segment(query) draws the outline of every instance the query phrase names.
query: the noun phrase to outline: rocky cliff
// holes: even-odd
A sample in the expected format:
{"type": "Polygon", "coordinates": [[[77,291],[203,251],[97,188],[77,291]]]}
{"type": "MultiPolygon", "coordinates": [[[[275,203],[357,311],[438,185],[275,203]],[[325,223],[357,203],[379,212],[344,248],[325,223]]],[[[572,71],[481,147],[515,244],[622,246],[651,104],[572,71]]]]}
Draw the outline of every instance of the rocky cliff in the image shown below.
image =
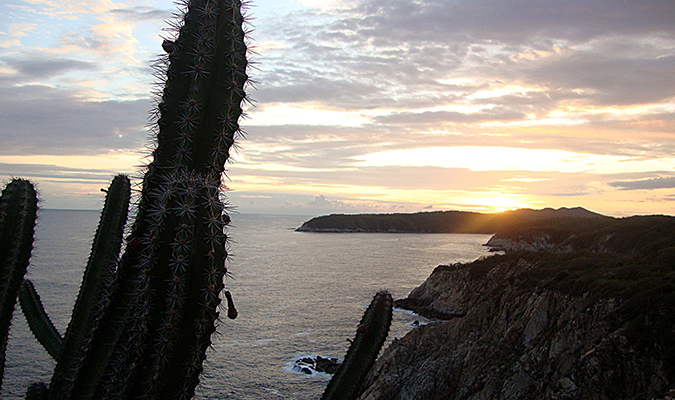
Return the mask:
{"type": "MultiPolygon", "coordinates": [[[[557,252],[555,245],[545,251],[514,252],[491,257],[468,264],[439,266],[425,282],[396,304],[442,320],[415,329],[389,346],[369,374],[360,399],[666,399],[675,387],[675,249],[674,242],[655,248],[649,247],[624,251],[594,251],[589,248],[570,248],[557,252]]],[[[622,229],[613,231],[612,238],[620,237],[622,229]]]]}

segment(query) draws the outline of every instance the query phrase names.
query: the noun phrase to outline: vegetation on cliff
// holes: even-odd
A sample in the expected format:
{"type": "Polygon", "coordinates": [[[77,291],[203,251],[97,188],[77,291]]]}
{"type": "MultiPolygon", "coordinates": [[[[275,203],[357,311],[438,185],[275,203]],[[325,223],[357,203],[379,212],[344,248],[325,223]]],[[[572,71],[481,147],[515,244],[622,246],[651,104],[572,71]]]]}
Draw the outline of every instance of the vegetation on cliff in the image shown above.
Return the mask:
{"type": "Polygon", "coordinates": [[[493,214],[461,211],[445,211],[410,213],[380,214],[358,214],[352,215],[338,214],[316,217],[306,222],[296,230],[306,232],[380,232],[403,233],[474,233],[487,234],[494,233],[501,229],[521,222],[548,219],[589,218],[598,218],[603,216],[581,208],[561,208],[556,210],[549,208],[539,210],[523,209],[493,214]]]}
{"type": "Polygon", "coordinates": [[[646,216],[620,219],[611,218],[559,221],[532,221],[504,228],[494,237],[513,244],[510,251],[465,264],[439,266],[425,282],[395,305],[445,320],[415,329],[389,347],[370,373],[362,390],[362,399],[517,399],[626,399],[647,398],[666,399],[675,386],[675,217],[646,216]]]}

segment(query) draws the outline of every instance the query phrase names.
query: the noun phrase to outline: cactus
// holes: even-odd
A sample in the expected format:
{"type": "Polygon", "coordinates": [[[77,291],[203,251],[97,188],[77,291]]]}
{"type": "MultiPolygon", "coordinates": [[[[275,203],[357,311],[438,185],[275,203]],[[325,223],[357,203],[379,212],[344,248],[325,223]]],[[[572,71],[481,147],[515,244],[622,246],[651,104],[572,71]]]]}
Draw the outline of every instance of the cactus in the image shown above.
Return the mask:
{"type": "Polygon", "coordinates": [[[20,288],[19,299],[22,311],[32,332],[38,341],[45,349],[52,358],[57,359],[58,355],[61,350],[63,340],[58,331],[53,324],[43,306],[40,297],[31,281],[25,278],[20,288]]]}
{"type": "MultiPolygon", "coordinates": [[[[114,291],[116,265],[121,247],[131,194],[129,177],[119,174],[113,180],[106,192],[106,198],[94,239],[89,259],[84,274],[82,283],[63,342],[61,351],[59,352],[52,382],[52,393],[59,393],[60,398],[67,398],[65,394],[73,389],[78,380],[78,375],[72,372],[82,370],[87,355],[91,352],[101,322],[108,314],[107,304],[114,291]]],[[[38,333],[33,329],[35,336],[39,338],[38,333]]]]}
{"type": "Polygon", "coordinates": [[[5,354],[10,324],[22,281],[27,269],[32,251],[34,232],[37,217],[38,203],[36,190],[30,181],[19,179],[13,179],[4,189],[0,198],[0,386],[4,375],[5,354]]]}
{"type": "MultiPolygon", "coordinates": [[[[92,303],[101,307],[82,329],[89,337],[71,340],[70,327],[50,387],[50,399],[117,397],[169,398],[192,398],[215,327],[226,268],[224,206],[220,198],[221,178],[230,148],[240,131],[238,124],[247,76],[246,45],[240,1],[192,0],[188,4],[178,36],[165,44],[167,66],[164,92],[157,105],[156,148],[144,176],[137,214],[125,251],[118,264],[109,289],[91,291],[101,297],[92,303]]],[[[89,285],[86,276],[81,295],[89,285]]]]}
{"type": "Polygon", "coordinates": [[[357,327],[357,333],[351,344],[342,364],[329,383],[323,395],[321,400],[340,400],[355,399],[367,373],[372,367],[387,337],[392,318],[393,300],[391,295],[384,290],[376,294],[357,327]]]}
{"type": "MultiPolygon", "coordinates": [[[[191,0],[186,2],[181,25],[175,38],[164,42],[164,91],[156,107],[155,146],[144,176],[135,220],[123,255],[118,259],[129,200],[129,180],[123,176],[116,177],[110,187],[72,318],[62,342],[39,302],[39,297],[28,280],[24,285],[25,313],[34,332],[53,356],[58,354],[56,367],[48,391],[49,399],[90,398],[191,398],[198,383],[205,355],[215,328],[226,269],[225,205],[221,199],[222,177],[231,146],[241,133],[238,122],[246,96],[244,87],[247,83],[247,50],[240,0],[191,0]]],[[[36,383],[30,395],[43,397],[46,384],[36,383]]],[[[228,317],[235,318],[237,313],[228,291],[228,317]]]]}

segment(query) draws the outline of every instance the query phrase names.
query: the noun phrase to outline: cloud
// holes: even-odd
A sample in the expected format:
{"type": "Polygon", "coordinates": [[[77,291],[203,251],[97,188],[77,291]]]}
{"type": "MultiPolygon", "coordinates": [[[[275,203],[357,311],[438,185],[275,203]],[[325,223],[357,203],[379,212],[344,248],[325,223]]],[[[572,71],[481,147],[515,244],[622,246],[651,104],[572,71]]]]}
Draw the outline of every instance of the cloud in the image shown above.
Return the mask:
{"type": "Polygon", "coordinates": [[[152,104],[150,100],[123,101],[88,101],[79,99],[76,91],[59,90],[43,86],[24,86],[20,87],[0,87],[0,155],[58,154],[99,154],[114,151],[137,151],[144,146],[147,135],[145,128],[148,114],[152,104]]]}
{"type": "Polygon", "coordinates": [[[263,102],[271,101],[319,102],[327,106],[346,109],[363,108],[422,108],[466,100],[490,82],[493,87],[526,83],[538,88],[537,92],[470,100],[474,103],[510,105],[514,113],[548,112],[564,101],[584,100],[588,104],[640,104],[671,99],[675,84],[670,78],[675,71],[672,52],[675,30],[669,18],[675,18],[675,7],[666,2],[656,0],[638,3],[607,1],[589,3],[578,0],[561,3],[533,1],[450,1],[364,0],[357,7],[328,9],[292,14],[282,20],[267,20],[259,27],[263,37],[274,38],[280,45],[260,56],[262,86],[257,97],[263,102]],[[470,76],[477,81],[476,85],[447,85],[443,80],[470,76]]]}
{"type": "Polygon", "coordinates": [[[174,13],[172,11],[150,7],[144,6],[135,6],[133,7],[112,9],[107,12],[112,14],[122,16],[124,19],[132,21],[137,21],[158,20],[163,21],[171,19],[174,13]]]}
{"type": "Polygon", "coordinates": [[[625,181],[617,181],[609,182],[610,186],[618,188],[621,190],[643,190],[666,189],[670,189],[675,188],[675,177],[656,177],[658,178],[643,179],[639,180],[625,181]]]}
{"type": "Polygon", "coordinates": [[[359,27],[361,35],[355,38],[361,40],[375,37],[387,40],[421,41],[441,37],[453,39],[464,36],[485,40],[493,40],[514,45],[528,44],[537,38],[562,38],[579,42],[610,34],[632,35],[658,33],[675,33],[672,22],[675,12],[669,2],[654,0],[637,3],[603,0],[590,3],[580,0],[566,1],[562,3],[527,0],[508,1],[494,0],[464,0],[449,2],[442,0],[415,2],[403,0],[367,0],[354,10],[363,17],[355,16],[350,19],[351,24],[341,24],[359,27]]]}
{"type": "Polygon", "coordinates": [[[91,182],[97,184],[103,184],[110,181],[112,176],[109,170],[97,169],[72,168],[50,164],[18,164],[0,163],[0,176],[10,176],[29,177],[37,180],[41,182],[45,180],[57,181],[63,183],[74,183],[91,182]]]}
{"type": "Polygon", "coordinates": [[[60,75],[75,71],[94,71],[98,68],[94,63],[64,58],[52,57],[46,56],[39,54],[32,54],[23,54],[20,58],[8,57],[4,57],[0,59],[8,66],[18,71],[20,75],[18,81],[27,80],[49,78],[58,75],[60,75]]]}
{"type": "Polygon", "coordinates": [[[494,107],[487,109],[482,109],[478,112],[468,113],[445,111],[427,111],[418,113],[410,112],[400,112],[380,117],[375,117],[374,122],[388,124],[400,124],[408,126],[420,124],[459,123],[472,123],[494,121],[509,121],[525,119],[526,115],[524,112],[518,111],[504,107],[494,107]]]}
{"type": "Polygon", "coordinates": [[[650,57],[601,54],[594,51],[579,51],[544,61],[522,73],[530,81],[553,88],[584,90],[589,91],[584,97],[597,104],[605,104],[620,105],[654,103],[672,98],[675,90],[675,83],[671,78],[675,63],[675,56],[655,54],[650,57]]]}
{"type": "Polygon", "coordinates": [[[313,207],[325,208],[328,207],[332,208],[336,208],[344,207],[345,203],[342,201],[329,200],[323,195],[318,195],[313,198],[308,204],[308,206],[313,207]]]}
{"type": "MultiPolygon", "coordinates": [[[[639,193],[630,186],[664,185],[666,159],[675,154],[675,43],[675,8],[667,1],[623,2],[611,1],[457,0],[363,0],[322,3],[320,7],[303,8],[299,2],[275,4],[272,12],[261,2],[253,38],[261,45],[253,78],[259,82],[253,96],[260,104],[242,124],[250,134],[229,170],[233,179],[234,196],[259,208],[276,206],[308,212],[333,207],[337,210],[386,210],[412,203],[415,207],[455,205],[470,206],[469,191],[488,198],[518,195],[553,206],[556,199],[594,199],[599,204],[617,196],[633,202],[639,193]],[[371,154],[415,148],[452,148],[511,148],[523,150],[489,168],[510,171],[470,171],[473,160],[452,163],[449,168],[406,166],[406,153],[383,166],[361,166],[356,162],[371,154]],[[577,155],[577,167],[566,174],[552,168],[544,172],[526,171],[515,165],[515,158],[530,159],[542,149],[552,149],[577,155]],[[640,161],[639,171],[618,160],[640,161]],[[606,174],[591,173],[594,161],[606,174]]],[[[24,12],[22,19],[10,14],[0,44],[0,155],[65,155],[137,152],[144,145],[150,75],[146,63],[160,48],[160,21],[171,17],[162,7],[126,5],[104,1],[30,1],[28,11],[12,6],[12,12],[24,12]]],[[[99,173],[81,170],[57,171],[50,167],[41,173],[47,179],[94,179],[99,173]]]]}

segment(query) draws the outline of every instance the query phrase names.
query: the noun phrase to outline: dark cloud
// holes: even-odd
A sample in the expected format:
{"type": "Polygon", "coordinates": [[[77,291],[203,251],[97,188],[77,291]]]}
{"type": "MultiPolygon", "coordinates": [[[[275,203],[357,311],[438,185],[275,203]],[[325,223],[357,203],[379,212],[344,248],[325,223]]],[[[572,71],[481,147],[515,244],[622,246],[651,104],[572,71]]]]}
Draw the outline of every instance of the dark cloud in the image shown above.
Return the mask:
{"type": "Polygon", "coordinates": [[[173,17],[173,11],[165,10],[142,6],[136,6],[134,7],[115,9],[110,10],[109,13],[117,15],[122,15],[126,19],[134,21],[159,20],[167,20],[173,17]]]}
{"type": "Polygon", "coordinates": [[[17,80],[48,78],[74,71],[93,71],[97,69],[96,65],[92,63],[69,59],[46,57],[36,53],[31,54],[25,54],[20,58],[8,57],[4,57],[0,60],[10,67],[18,71],[20,75],[17,80]]]}
{"type": "Polygon", "coordinates": [[[374,37],[397,41],[416,41],[433,40],[443,37],[450,39],[470,37],[486,41],[497,41],[512,44],[529,44],[536,38],[554,38],[580,41],[587,41],[593,38],[610,34],[633,35],[658,33],[675,34],[675,8],[671,2],[660,0],[645,1],[640,3],[609,0],[589,2],[581,0],[561,1],[555,2],[531,0],[504,1],[500,0],[461,0],[457,1],[431,0],[416,2],[405,0],[367,0],[354,10],[356,15],[347,21],[341,21],[339,26],[357,28],[359,33],[350,36],[365,41],[374,37]]]}
{"type": "Polygon", "coordinates": [[[147,134],[145,129],[148,113],[152,104],[150,100],[123,101],[85,101],[77,98],[77,93],[35,85],[16,87],[0,87],[0,154],[13,155],[49,154],[54,155],[87,154],[98,154],[113,151],[135,151],[144,146],[147,134]]]}
{"type": "Polygon", "coordinates": [[[573,53],[563,57],[556,57],[551,61],[544,61],[539,65],[523,73],[530,82],[545,85],[552,89],[570,90],[575,89],[585,89],[590,91],[586,97],[592,100],[597,104],[616,105],[622,105],[655,103],[672,98],[675,93],[675,82],[672,78],[675,68],[675,56],[656,57],[650,58],[643,57],[609,56],[588,51],[573,53]]]}
{"type": "Polygon", "coordinates": [[[675,177],[656,177],[658,178],[645,179],[629,181],[619,181],[609,182],[610,186],[618,188],[621,190],[642,190],[665,189],[670,189],[675,188],[675,177]]]}
{"type": "Polygon", "coordinates": [[[110,181],[112,178],[111,172],[107,170],[93,169],[72,168],[48,164],[16,164],[0,163],[0,176],[19,176],[34,179],[38,182],[45,180],[57,180],[62,183],[87,182],[99,183],[103,184],[110,181]]]}

